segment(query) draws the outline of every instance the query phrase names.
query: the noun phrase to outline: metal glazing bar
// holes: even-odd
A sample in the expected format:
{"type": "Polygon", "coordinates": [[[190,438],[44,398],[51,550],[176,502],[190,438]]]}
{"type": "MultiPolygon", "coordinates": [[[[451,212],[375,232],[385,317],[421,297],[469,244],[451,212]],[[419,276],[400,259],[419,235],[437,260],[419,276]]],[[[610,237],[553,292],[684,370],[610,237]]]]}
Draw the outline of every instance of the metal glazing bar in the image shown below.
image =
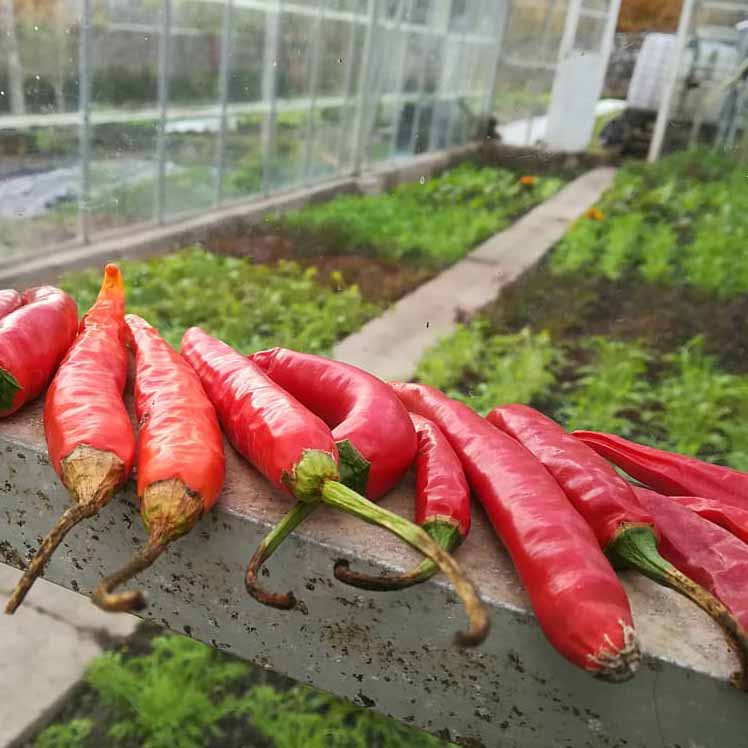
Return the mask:
{"type": "Polygon", "coordinates": [[[79,112],[80,116],[79,131],[80,185],[78,204],[79,236],[82,243],[89,243],[90,239],[90,86],[89,73],[91,66],[90,54],[91,50],[90,38],[91,34],[91,0],[83,0],[79,44],[79,112]]]}
{"type": "Polygon", "coordinates": [[[354,152],[353,165],[353,174],[359,173],[364,159],[363,151],[368,141],[367,124],[368,102],[370,70],[371,66],[374,46],[374,38],[378,17],[379,4],[378,0],[368,0],[368,18],[365,37],[361,70],[359,75],[358,100],[353,133],[354,152]]]}
{"type": "Polygon", "coordinates": [[[224,169],[226,157],[227,105],[228,99],[230,64],[233,0],[225,0],[222,29],[220,57],[220,123],[216,145],[215,168],[216,181],[214,202],[217,207],[221,204],[223,196],[224,169]]]}
{"type": "Polygon", "coordinates": [[[683,0],[677,33],[675,47],[669,59],[664,91],[662,95],[648,154],[648,162],[654,162],[659,158],[670,116],[670,111],[689,31],[695,0],[683,0]]]}
{"type": "MultiPolygon", "coordinates": [[[[449,120],[444,147],[450,148],[453,140],[455,124],[457,119],[457,109],[459,109],[460,102],[459,98],[455,100],[455,104],[450,110],[449,120]]],[[[466,43],[464,33],[460,38],[457,61],[455,65],[455,69],[462,78],[463,73],[464,58],[466,43]]]]}
{"type": "MultiPolygon", "coordinates": [[[[414,103],[413,116],[411,126],[411,132],[408,149],[409,154],[414,155],[417,143],[418,131],[422,113],[422,101],[424,94],[425,81],[428,64],[429,55],[433,50],[433,36],[430,38],[424,37],[424,48],[422,51],[422,58],[418,76],[417,87],[417,98],[414,103]]],[[[429,6],[426,26],[430,28],[431,18],[431,13],[433,10],[433,4],[429,6]]]]}
{"type": "Polygon", "coordinates": [[[432,116],[427,151],[433,151],[437,145],[438,129],[439,124],[438,109],[440,103],[447,89],[446,82],[448,75],[446,60],[449,42],[449,33],[450,21],[452,13],[453,0],[446,0],[446,4],[440,9],[444,12],[442,18],[443,24],[441,29],[438,33],[442,39],[440,47],[441,57],[441,69],[439,78],[439,82],[432,98],[432,116]]]}
{"type": "Polygon", "coordinates": [[[336,156],[336,174],[339,174],[342,168],[343,155],[346,141],[346,136],[348,129],[347,125],[350,114],[350,109],[349,105],[352,92],[353,74],[353,62],[356,38],[358,31],[358,27],[352,23],[348,25],[350,30],[346,54],[343,64],[345,64],[345,73],[343,89],[344,102],[340,112],[340,122],[338,144],[336,156]]]}
{"type": "Polygon", "coordinates": [[[307,113],[307,120],[303,179],[305,187],[309,185],[313,145],[315,134],[316,103],[318,90],[321,47],[322,23],[324,16],[324,9],[323,0],[317,0],[317,11],[312,28],[311,36],[312,40],[310,70],[310,78],[309,105],[307,113]]]}
{"type": "Polygon", "coordinates": [[[166,124],[168,104],[168,83],[169,67],[170,33],[172,10],[172,0],[164,0],[162,24],[158,52],[159,57],[158,86],[159,119],[157,137],[157,152],[156,219],[160,225],[164,222],[166,191],[166,124]]]}
{"type": "Polygon", "coordinates": [[[395,88],[394,92],[395,98],[393,108],[393,121],[389,149],[389,159],[396,158],[397,140],[403,105],[401,96],[405,78],[405,65],[407,60],[408,32],[402,32],[403,22],[406,16],[405,8],[408,7],[408,18],[412,12],[412,0],[402,0],[398,9],[397,23],[395,32],[399,38],[399,50],[395,88]]]}
{"type": "Polygon", "coordinates": [[[267,111],[263,124],[262,136],[263,158],[263,172],[262,177],[263,193],[266,197],[272,189],[272,168],[275,155],[275,147],[277,75],[280,15],[283,7],[282,0],[277,0],[275,10],[268,9],[266,15],[262,86],[262,95],[267,111]]]}

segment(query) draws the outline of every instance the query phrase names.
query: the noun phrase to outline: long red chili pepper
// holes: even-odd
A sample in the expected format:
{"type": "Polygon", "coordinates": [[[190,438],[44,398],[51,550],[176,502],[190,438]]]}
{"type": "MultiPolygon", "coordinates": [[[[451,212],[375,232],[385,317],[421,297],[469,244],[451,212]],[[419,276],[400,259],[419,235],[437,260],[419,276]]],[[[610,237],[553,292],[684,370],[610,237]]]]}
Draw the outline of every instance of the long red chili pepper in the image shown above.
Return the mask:
{"type": "MultiPolygon", "coordinates": [[[[450,553],[457,548],[467,536],[470,526],[470,492],[460,461],[442,431],[431,421],[415,414],[410,414],[418,440],[418,446],[415,463],[416,484],[415,521],[442,547],[450,553]]],[[[336,578],[345,583],[368,590],[389,590],[402,589],[424,581],[434,575],[438,570],[431,560],[426,559],[414,570],[398,575],[376,577],[351,571],[347,560],[341,560],[336,563],[334,571],[336,578]]]]}
{"type": "Polygon", "coordinates": [[[49,286],[27,290],[22,296],[23,305],[0,319],[0,417],[14,413],[27,402],[37,397],[52,378],[60,362],[74,340],[78,324],[77,306],[74,300],[60,289],[49,286]]]}
{"type": "Polygon", "coordinates": [[[122,398],[127,376],[128,356],[125,344],[124,308],[125,302],[122,278],[117,266],[107,265],[101,290],[94,305],[81,321],[79,334],[61,364],[48,390],[44,411],[44,426],[51,463],[75,501],[46,537],[8,601],[5,612],[12,613],[20,604],[52,553],[72,527],[83,519],[95,515],[127,479],[132,468],[135,446],[133,430],[122,398]]]}
{"type": "Polygon", "coordinates": [[[748,509],[748,475],[739,471],[705,462],[692,457],[677,454],[635,443],[614,435],[590,431],[576,431],[573,435],[583,441],[604,457],[615,464],[636,480],[666,495],[691,495],[716,499],[748,509]]]}
{"type": "MultiPolygon", "coordinates": [[[[728,532],[668,498],[650,490],[638,486],[633,488],[642,505],[651,512],[662,534],[661,550],[664,556],[679,569],[695,580],[721,601],[731,614],[730,618],[738,629],[736,635],[745,637],[748,630],[748,546],[728,532]]],[[[743,660],[743,678],[733,676],[733,680],[739,687],[746,688],[745,671],[747,662],[743,660]]]]}
{"type": "MultiPolygon", "coordinates": [[[[374,501],[393,488],[408,469],[416,453],[416,435],[407,411],[389,387],[379,379],[357,367],[323,357],[282,348],[274,348],[253,354],[250,358],[277,384],[324,421],[331,429],[339,453],[341,483],[374,501]]],[[[260,544],[248,566],[247,581],[255,598],[266,604],[287,610],[291,602],[286,595],[272,594],[262,589],[258,582],[259,572],[270,555],[269,548],[277,549],[282,541],[310,512],[307,502],[299,501],[260,544]]]]}
{"type": "Polygon", "coordinates": [[[730,505],[715,499],[689,496],[670,496],[670,500],[694,512],[703,518],[723,528],[744,542],[748,543],[748,510],[738,506],[730,505]]]}
{"type": "Polygon", "coordinates": [[[0,319],[19,308],[23,303],[21,295],[15,289],[4,289],[0,291],[0,319]]]}
{"type": "MultiPolygon", "coordinates": [[[[557,481],[570,501],[592,528],[602,548],[615,567],[633,568],[657,582],[670,587],[687,597],[712,616],[725,630],[742,664],[748,662],[748,641],[744,635],[734,636],[736,629],[735,621],[726,619],[724,609],[711,594],[662,556],[658,550],[659,537],[653,515],[643,507],[628,483],[618,475],[609,463],[584,443],[567,432],[556,422],[528,406],[516,404],[494,408],[487,416],[488,421],[516,440],[531,452],[557,481]]],[[[748,683],[748,671],[743,678],[748,683]]]]}
{"type": "Polygon", "coordinates": [[[571,662],[607,680],[622,681],[634,675],[640,661],[640,653],[625,592],[589,527],[565,496],[556,482],[534,456],[513,439],[497,429],[465,405],[426,385],[396,383],[391,385],[408,409],[432,420],[442,429],[461,461],[471,487],[486,511],[496,531],[506,546],[529,596],[542,630],[559,652],[571,662]]]}
{"type": "Polygon", "coordinates": [[[214,408],[208,398],[194,369],[143,319],[134,315],[127,315],[128,340],[135,353],[135,411],[140,428],[137,451],[138,478],[137,490],[142,518],[148,529],[148,542],[127,565],[101,582],[92,596],[93,603],[106,610],[117,611],[140,609],[146,604],[141,592],[111,594],[115,588],[152,564],[168,544],[192,529],[202,515],[213,507],[222,489],[225,472],[223,438],[214,408]]]}
{"type": "Polygon", "coordinates": [[[236,449],[276,486],[289,492],[312,507],[321,500],[368,522],[384,527],[435,561],[451,580],[465,604],[471,628],[460,640],[466,644],[480,643],[488,632],[488,621],[485,610],[472,583],[468,581],[454,560],[417,526],[365,499],[339,482],[338,452],[333,436],[325,423],[274,382],[252,361],[198,328],[190,328],[182,339],[182,353],[196,371],[228,437],[236,449]]]}

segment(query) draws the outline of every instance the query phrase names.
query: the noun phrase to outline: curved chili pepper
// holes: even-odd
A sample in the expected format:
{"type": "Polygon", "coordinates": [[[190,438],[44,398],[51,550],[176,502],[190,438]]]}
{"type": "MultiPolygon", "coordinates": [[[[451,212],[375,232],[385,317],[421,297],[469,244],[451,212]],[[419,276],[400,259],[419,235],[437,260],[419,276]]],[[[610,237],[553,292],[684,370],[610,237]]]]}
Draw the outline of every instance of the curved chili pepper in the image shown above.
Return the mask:
{"type": "MultiPolygon", "coordinates": [[[[416,483],[415,521],[442,547],[450,553],[466,539],[470,526],[470,492],[460,461],[445,436],[436,424],[423,417],[410,413],[418,441],[418,447],[415,460],[416,483]]],[[[353,586],[371,590],[389,590],[402,589],[424,581],[433,576],[438,570],[431,560],[425,559],[415,570],[399,575],[375,577],[351,571],[347,559],[336,562],[334,572],[337,579],[353,586]]]]}
{"type": "MultiPolygon", "coordinates": [[[[478,644],[488,632],[488,619],[475,589],[449,554],[445,552],[420,528],[360,496],[339,482],[338,452],[333,436],[325,423],[274,382],[252,361],[198,328],[186,330],[182,343],[182,354],[195,369],[229,439],[237,450],[276,486],[305,502],[311,511],[320,500],[371,523],[381,525],[436,562],[449,577],[465,604],[471,628],[460,640],[466,644],[478,644]]],[[[289,595],[289,603],[294,605],[295,599],[289,595]]],[[[271,554],[274,549],[272,543],[268,549],[271,554]]]]}
{"type": "Polygon", "coordinates": [[[151,565],[169,543],[187,533],[216,502],[223,486],[225,471],[223,438],[214,408],[205,393],[194,369],[143,319],[134,315],[126,315],[128,341],[135,354],[135,411],[140,428],[137,451],[138,476],[137,485],[141,514],[149,535],[147,544],[126,566],[100,583],[92,597],[93,602],[102,609],[113,611],[143,609],[146,598],[139,592],[112,594],[113,589],[151,565]]]}
{"type": "Polygon", "coordinates": [[[715,499],[689,496],[669,496],[670,500],[684,507],[726,530],[744,542],[748,543],[748,510],[741,507],[727,504],[715,499]]]}
{"type": "Polygon", "coordinates": [[[426,385],[394,383],[392,387],[409,410],[429,418],[441,428],[460,459],[470,485],[486,511],[497,533],[509,551],[520,578],[526,589],[542,630],[559,652],[571,662],[607,680],[620,681],[630,678],[639,666],[640,653],[625,592],[589,527],[565,496],[558,485],[536,458],[516,441],[494,427],[467,406],[426,385]]]}
{"type": "MultiPolygon", "coordinates": [[[[323,357],[282,348],[274,348],[253,354],[249,357],[277,384],[324,421],[330,427],[339,451],[341,483],[375,501],[393,487],[408,469],[416,453],[416,435],[407,411],[387,385],[379,379],[357,367],[323,357]]],[[[251,570],[249,581],[256,599],[285,608],[289,603],[283,596],[267,593],[258,585],[259,570],[271,555],[267,549],[270,542],[276,550],[287,534],[294,530],[309,513],[306,503],[300,500],[281,521],[283,532],[275,528],[260,543],[249,566],[251,570]]]]}
{"type": "Polygon", "coordinates": [[[21,297],[23,304],[0,319],[0,417],[14,413],[29,401],[37,397],[49,382],[76,335],[78,320],[77,305],[71,297],[59,289],[49,286],[27,290],[21,297]]]}
{"type": "Polygon", "coordinates": [[[635,443],[618,436],[591,431],[574,431],[574,436],[586,443],[601,455],[622,469],[634,479],[666,495],[689,495],[706,497],[748,508],[748,474],[686,456],[635,443]]]}
{"type": "MultiPolygon", "coordinates": [[[[616,567],[633,568],[657,582],[678,591],[711,615],[715,615],[715,600],[710,594],[663,557],[658,550],[659,537],[653,515],[643,507],[628,483],[616,473],[609,463],[584,443],[567,432],[556,422],[526,405],[515,404],[495,408],[487,416],[488,421],[516,440],[531,452],[557,481],[570,501],[591,527],[606,555],[616,567]]],[[[748,642],[744,636],[734,639],[735,622],[726,621],[722,611],[716,611],[716,621],[723,627],[742,663],[748,662],[748,642]]],[[[743,677],[748,683],[748,671],[743,677]]]]}
{"type": "MultiPolygon", "coordinates": [[[[713,594],[721,603],[715,613],[721,615],[727,624],[736,627],[735,636],[745,639],[748,628],[748,589],[745,584],[748,577],[748,546],[728,532],[668,498],[648,489],[636,486],[634,490],[641,503],[653,515],[662,535],[661,547],[662,555],[675,566],[713,594]]],[[[743,677],[733,676],[733,683],[745,690],[747,685],[745,675],[748,664],[743,651],[743,677]]]]}
{"type": "Polygon", "coordinates": [[[67,510],[46,537],[8,601],[5,612],[12,613],[18,607],[53,552],[74,525],[98,512],[125,481],[131,472],[135,448],[134,434],[122,397],[127,377],[128,355],[125,343],[124,309],[125,303],[122,278],[117,266],[107,264],[102,286],[94,305],[81,321],[79,333],[61,364],[48,390],[44,410],[44,425],[51,464],[74,499],[75,504],[67,510]]]}
{"type": "Polygon", "coordinates": [[[14,311],[23,305],[23,301],[21,295],[15,289],[5,289],[0,291],[0,318],[4,317],[8,314],[14,311]]]}

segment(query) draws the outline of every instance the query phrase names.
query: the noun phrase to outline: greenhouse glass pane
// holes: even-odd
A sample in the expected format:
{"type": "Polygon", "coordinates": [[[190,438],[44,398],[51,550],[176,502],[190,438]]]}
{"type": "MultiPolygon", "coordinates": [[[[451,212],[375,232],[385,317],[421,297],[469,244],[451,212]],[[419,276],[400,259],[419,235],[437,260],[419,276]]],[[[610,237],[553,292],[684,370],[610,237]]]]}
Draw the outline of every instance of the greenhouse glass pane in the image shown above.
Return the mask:
{"type": "Polygon", "coordinates": [[[75,238],[78,230],[77,203],[80,191],[81,175],[79,156],[78,95],[78,44],[80,21],[77,4],[57,0],[40,5],[16,3],[14,16],[5,15],[7,27],[0,30],[4,38],[0,55],[0,258],[37,251],[75,238]],[[19,64],[12,73],[6,62],[6,52],[12,48],[16,51],[19,64]]]}
{"type": "Polygon", "coordinates": [[[229,199],[259,194],[262,190],[263,166],[262,132],[263,114],[229,114],[227,118],[227,126],[225,140],[224,169],[222,190],[225,197],[229,199]]]}
{"type": "Polygon", "coordinates": [[[275,130],[275,143],[270,166],[270,189],[287,188],[301,184],[304,179],[305,153],[305,146],[308,124],[308,113],[305,108],[281,112],[277,114],[275,130]]]}
{"type": "Polygon", "coordinates": [[[276,89],[278,98],[298,98],[305,97],[308,93],[309,88],[310,56],[311,40],[310,35],[310,16],[285,12],[281,14],[279,25],[279,43],[276,70],[276,89]]]}
{"type": "Polygon", "coordinates": [[[156,143],[159,118],[158,96],[159,47],[162,25],[161,8],[144,1],[125,6],[96,0],[92,8],[94,25],[91,48],[91,94],[92,122],[89,141],[90,161],[90,210],[91,230],[95,233],[152,220],[154,216],[157,167],[156,162],[156,143]]]}
{"type": "Polygon", "coordinates": [[[265,39],[265,13],[236,6],[232,11],[232,16],[228,87],[228,102],[237,104],[258,101],[262,95],[262,73],[265,39]]]}

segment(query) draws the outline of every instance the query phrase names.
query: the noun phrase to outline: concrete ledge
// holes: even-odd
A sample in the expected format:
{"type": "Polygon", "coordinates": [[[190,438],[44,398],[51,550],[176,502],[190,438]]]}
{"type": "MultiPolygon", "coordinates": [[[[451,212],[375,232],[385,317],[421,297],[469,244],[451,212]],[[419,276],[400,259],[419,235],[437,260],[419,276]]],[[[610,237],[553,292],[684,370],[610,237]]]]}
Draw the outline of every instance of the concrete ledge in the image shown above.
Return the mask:
{"type": "Polygon", "coordinates": [[[462,260],[403,298],[335,347],[333,353],[336,358],[366,369],[386,380],[411,379],[423,353],[456,328],[458,316],[474,313],[497,297],[501,289],[538,261],[566,232],[571,222],[591,206],[612,183],[615,171],[607,167],[593,170],[575,180],[550,199],[534,208],[504,231],[491,237],[462,260]]]}
{"type": "MultiPolygon", "coordinates": [[[[270,213],[286,212],[300,208],[308,203],[328,200],[339,194],[359,191],[359,180],[351,176],[276,194],[268,198],[244,201],[165,225],[120,230],[109,237],[103,237],[88,245],[53,247],[24,257],[10,258],[6,263],[0,262],[0,287],[23,287],[56,281],[62,273],[125,258],[150,256],[167,253],[187,244],[203,241],[217,228],[234,224],[237,230],[257,222],[270,213]]],[[[397,162],[389,163],[365,175],[369,181],[374,180],[376,187],[373,191],[383,191],[402,183],[436,175],[479,150],[478,144],[471,144],[443,152],[431,153],[397,162]]]]}
{"type": "MultiPolygon", "coordinates": [[[[527,601],[506,555],[479,509],[474,510],[474,530],[457,555],[480,589],[491,610],[493,631],[481,649],[462,651],[450,644],[455,630],[464,623],[463,612],[450,590],[439,579],[400,593],[361,593],[337,583],[330,572],[333,560],[342,556],[369,570],[402,569],[413,563],[412,554],[389,535],[322,508],[289,540],[270,564],[266,584],[276,590],[295,589],[308,611],[281,612],[262,607],[247,596],[243,586],[244,565],[260,536],[292,503],[273,489],[229,449],[227,483],[218,507],[190,535],[179,541],[140,581],[151,597],[144,615],[169,628],[437,734],[471,746],[532,748],[600,746],[745,748],[747,696],[726,685],[735,663],[719,631],[704,614],[686,601],[640,577],[624,575],[646,661],[634,680],[617,686],[601,683],[563,661],[548,645],[527,608],[527,601]]],[[[0,424],[0,560],[18,567],[32,553],[56,517],[68,506],[68,498],[48,464],[42,433],[39,403],[0,424]]],[[[73,531],[48,567],[46,579],[87,595],[103,575],[126,560],[144,536],[130,487],[106,507],[99,517],[73,531]]],[[[408,481],[383,501],[389,508],[412,515],[412,483],[408,481]]]]}

